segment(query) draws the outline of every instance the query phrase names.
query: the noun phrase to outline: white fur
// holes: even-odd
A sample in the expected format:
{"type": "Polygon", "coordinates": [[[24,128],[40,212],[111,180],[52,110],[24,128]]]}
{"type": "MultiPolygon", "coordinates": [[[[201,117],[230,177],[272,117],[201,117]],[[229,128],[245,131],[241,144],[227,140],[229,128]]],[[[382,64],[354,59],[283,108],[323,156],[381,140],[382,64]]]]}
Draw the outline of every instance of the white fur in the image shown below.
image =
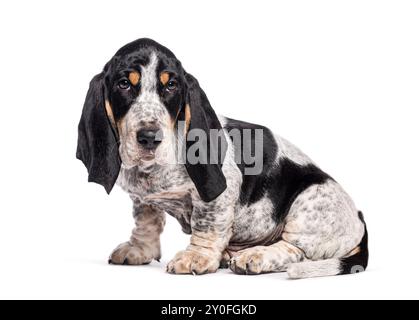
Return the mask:
{"type": "Polygon", "coordinates": [[[235,211],[235,219],[233,241],[236,242],[240,241],[243,242],[251,242],[263,239],[268,235],[274,232],[277,226],[273,218],[274,217],[273,212],[274,207],[271,199],[265,196],[260,201],[248,206],[242,206],[238,205],[235,211]]]}
{"type": "Polygon", "coordinates": [[[278,156],[278,161],[282,158],[287,158],[300,165],[304,165],[313,164],[313,161],[305,154],[298,148],[287,140],[277,135],[275,136],[278,147],[278,151],[277,158],[278,156]]]}
{"type": "Polygon", "coordinates": [[[146,93],[155,93],[155,89],[157,81],[156,74],[156,70],[158,63],[158,59],[156,53],[153,52],[150,56],[149,59],[149,64],[146,66],[142,66],[141,69],[141,86],[142,94],[137,98],[142,100],[145,94],[146,93]]]}
{"type": "Polygon", "coordinates": [[[319,260],[345,257],[352,250],[359,245],[364,234],[365,226],[359,218],[358,212],[352,200],[342,188],[335,182],[331,180],[321,185],[314,185],[305,190],[297,197],[286,218],[283,239],[301,249],[305,252],[307,258],[311,260],[319,260]]]}
{"type": "Polygon", "coordinates": [[[292,279],[299,279],[317,277],[322,277],[338,275],[341,270],[341,263],[339,259],[327,259],[329,260],[312,261],[308,261],[297,263],[289,264],[287,270],[288,276],[292,279]]]}

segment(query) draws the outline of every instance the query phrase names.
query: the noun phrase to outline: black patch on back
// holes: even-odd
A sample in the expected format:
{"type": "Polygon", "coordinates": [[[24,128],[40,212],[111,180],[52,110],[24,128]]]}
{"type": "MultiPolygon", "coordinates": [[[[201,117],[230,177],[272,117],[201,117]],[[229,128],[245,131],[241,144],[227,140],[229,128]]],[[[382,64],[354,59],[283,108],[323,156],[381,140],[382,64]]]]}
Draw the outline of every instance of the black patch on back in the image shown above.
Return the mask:
{"type": "Polygon", "coordinates": [[[297,196],[311,186],[325,183],[328,180],[332,178],[313,164],[305,165],[299,165],[289,159],[285,158],[280,160],[279,164],[267,179],[268,181],[267,195],[272,199],[275,207],[275,218],[277,222],[283,221],[290,209],[297,196]]]}
{"type": "MultiPolygon", "coordinates": [[[[267,127],[231,119],[227,119],[227,123],[226,128],[228,132],[234,129],[240,130],[242,137],[245,129],[255,130],[259,129],[263,130],[263,171],[261,175],[255,176],[248,176],[244,175],[246,168],[250,168],[254,166],[253,164],[246,164],[242,162],[238,163],[236,158],[236,162],[243,175],[243,183],[240,198],[240,202],[242,205],[255,203],[263,197],[268,186],[268,182],[266,178],[268,177],[273,168],[278,148],[274,137],[271,131],[267,127]]],[[[236,151],[239,147],[243,154],[244,146],[243,139],[241,139],[241,145],[235,145],[236,151]]],[[[254,134],[252,134],[251,144],[253,147],[256,142],[254,134]]],[[[236,143],[238,141],[231,140],[236,143]]]]}
{"type": "MultiPolygon", "coordinates": [[[[239,129],[242,133],[244,129],[263,129],[263,170],[261,174],[253,176],[245,175],[245,168],[254,166],[238,163],[238,166],[243,175],[243,182],[240,197],[240,205],[250,205],[256,203],[266,195],[271,199],[274,205],[274,219],[279,223],[285,218],[289,211],[291,206],[299,194],[312,185],[324,183],[332,178],[313,164],[305,165],[300,165],[287,158],[281,159],[279,163],[275,163],[278,150],[277,142],[271,131],[267,128],[262,126],[230,119],[227,119],[226,130],[230,131],[233,129],[239,129]]],[[[252,134],[252,146],[255,142],[255,136],[252,134]]],[[[243,140],[239,146],[243,151],[243,140]]]]}

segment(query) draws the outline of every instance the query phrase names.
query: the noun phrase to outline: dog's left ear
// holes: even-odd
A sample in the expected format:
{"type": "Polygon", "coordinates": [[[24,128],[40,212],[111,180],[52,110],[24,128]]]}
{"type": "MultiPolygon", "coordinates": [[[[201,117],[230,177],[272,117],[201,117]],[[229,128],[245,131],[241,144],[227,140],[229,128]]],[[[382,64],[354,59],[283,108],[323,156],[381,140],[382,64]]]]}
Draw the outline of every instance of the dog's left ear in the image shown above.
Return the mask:
{"type": "Polygon", "coordinates": [[[104,80],[104,72],[92,78],[84,105],[81,118],[78,129],[78,133],[77,158],[83,162],[88,171],[88,181],[97,183],[102,185],[109,195],[118,177],[121,165],[121,161],[119,155],[119,151],[117,139],[106,111],[105,102],[106,104],[104,80]]]}
{"type": "MultiPolygon", "coordinates": [[[[227,187],[226,179],[222,171],[222,166],[224,159],[227,143],[222,127],[216,114],[212,108],[205,93],[201,88],[197,80],[192,75],[185,73],[187,87],[185,116],[188,133],[195,129],[199,130],[205,134],[207,139],[207,144],[205,148],[207,154],[199,156],[200,162],[192,164],[187,156],[185,165],[188,173],[195,185],[202,200],[206,202],[211,202],[224,192],[227,187]],[[217,138],[219,144],[215,146],[216,141],[213,141],[211,131],[213,129],[217,129],[213,132],[222,132],[217,138]],[[207,160],[202,164],[201,159],[207,160]]],[[[189,148],[197,142],[186,140],[186,150],[188,155],[189,148]]]]}

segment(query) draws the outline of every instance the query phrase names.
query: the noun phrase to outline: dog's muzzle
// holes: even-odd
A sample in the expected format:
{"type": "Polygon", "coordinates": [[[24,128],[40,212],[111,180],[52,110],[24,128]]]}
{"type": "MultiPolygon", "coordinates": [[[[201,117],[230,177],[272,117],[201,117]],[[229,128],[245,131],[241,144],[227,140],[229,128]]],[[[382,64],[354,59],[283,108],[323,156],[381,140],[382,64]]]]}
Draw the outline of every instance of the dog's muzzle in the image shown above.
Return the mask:
{"type": "Polygon", "coordinates": [[[137,140],[141,148],[152,151],[156,149],[162,141],[162,137],[159,129],[153,129],[155,128],[151,129],[142,129],[137,132],[137,140]]]}

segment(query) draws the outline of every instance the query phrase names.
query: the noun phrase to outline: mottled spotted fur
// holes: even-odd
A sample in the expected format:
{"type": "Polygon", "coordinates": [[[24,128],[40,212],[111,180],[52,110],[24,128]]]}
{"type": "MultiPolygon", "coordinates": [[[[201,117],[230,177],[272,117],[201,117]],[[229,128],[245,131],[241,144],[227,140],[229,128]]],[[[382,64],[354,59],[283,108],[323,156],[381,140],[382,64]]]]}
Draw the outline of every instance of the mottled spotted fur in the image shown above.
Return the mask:
{"type": "Polygon", "coordinates": [[[89,170],[89,180],[100,183],[110,192],[115,181],[133,200],[136,225],[129,242],[122,244],[111,254],[110,263],[138,265],[161,259],[160,238],[165,222],[165,213],[172,215],[179,221],[185,233],[191,234],[190,245],[183,251],[179,252],[167,266],[167,271],[176,274],[202,274],[214,272],[221,267],[228,267],[237,274],[254,274],[288,271],[290,278],[299,278],[353,273],[365,270],[368,260],[367,234],[363,218],[346,192],[330,177],[322,171],[302,152],[286,140],[274,135],[267,128],[222,117],[215,114],[197,81],[184,71],[180,63],[169,50],[148,39],[141,39],[122,48],[106,66],[103,73],[93,79],[86,101],[79,127],[79,142],[77,154],[89,170]],[[223,130],[227,148],[222,164],[215,165],[180,163],[178,156],[182,147],[189,148],[183,141],[184,136],[194,128],[210,129],[218,128],[223,130]],[[247,176],[245,172],[246,164],[236,162],[236,152],[241,147],[228,133],[233,129],[263,129],[263,171],[258,176],[247,176]],[[138,137],[142,130],[158,130],[160,136],[155,138],[156,148],[147,148],[139,142],[138,137]],[[187,121],[186,129],[177,131],[179,121],[187,121]],[[119,145],[119,153],[114,153],[115,145],[119,145]]]}

